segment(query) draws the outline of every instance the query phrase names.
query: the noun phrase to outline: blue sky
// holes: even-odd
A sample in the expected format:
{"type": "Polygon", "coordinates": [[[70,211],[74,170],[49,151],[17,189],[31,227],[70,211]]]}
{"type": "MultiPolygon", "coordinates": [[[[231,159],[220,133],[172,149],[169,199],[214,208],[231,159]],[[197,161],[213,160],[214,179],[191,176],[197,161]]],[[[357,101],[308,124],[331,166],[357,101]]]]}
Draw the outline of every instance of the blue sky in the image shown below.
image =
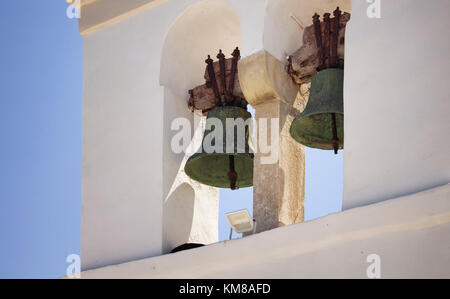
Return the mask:
{"type": "MultiPolygon", "coordinates": [[[[0,278],[55,278],[65,275],[67,255],[80,252],[81,168],[82,61],[82,39],[78,32],[77,22],[66,17],[67,4],[63,0],[47,1],[22,0],[2,2],[0,26],[2,40],[1,53],[1,101],[0,134],[1,138],[0,159],[0,278]]],[[[340,210],[342,193],[342,153],[335,157],[332,152],[308,149],[306,163],[306,220],[340,210]]],[[[252,212],[252,187],[235,191],[221,190],[219,232],[221,240],[228,238],[229,228],[222,213],[248,208],[252,212]]]]}
{"type": "Polygon", "coordinates": [[[81,130],[82,86],[81,82],[82,60],[81,36],[77,33],[77,22],[66,17],[67,4],[63,1],[26,1],[3,1],[2,6],[0,24],[2,42],[1,50],[1,100],[0,135],[2,140],[0,150],[0,241],[0,278],[29,278],[58,277],[65,274],[67,254],[80,252],[81,164],[81,130]]]}
{"type": "MultiPolygon", "coordinates": [[[[311,220],[328,214],[340,211],[342,206],[343,164],[343,151],[339,151],[338,155],[334,155],[334,151],[324,151],[310,148],[306,148],[305,175],[305,221],[311,220]]],[[[225,213],[242,209],[248,209],[252,215],[253,188],[246,188],[233,191],[226,189],[220,189],[219,216],[219,240],[227,240],[229,237],[229,226],[224,216],[225,213]]],[[[239,238],[240,234],[233,233],[233,238],[239,238]]]]}

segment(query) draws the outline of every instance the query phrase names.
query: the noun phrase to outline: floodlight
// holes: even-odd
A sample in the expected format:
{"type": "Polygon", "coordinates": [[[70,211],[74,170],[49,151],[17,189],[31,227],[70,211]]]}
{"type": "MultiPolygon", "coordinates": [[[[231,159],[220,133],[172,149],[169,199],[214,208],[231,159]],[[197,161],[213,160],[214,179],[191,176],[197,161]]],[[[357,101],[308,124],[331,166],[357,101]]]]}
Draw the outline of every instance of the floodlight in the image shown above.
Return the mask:
{"type": "Polygon", "coordinates": [[[230,233],[230,238],[231,240],[232,230],[233,230],[239,233],[253,232],[254,233],[256,228],[256,224],[255,220],[251,217],[247,209],[236,211],[234,212],[226,213],[225,216],[231,228],[230,233]]]}

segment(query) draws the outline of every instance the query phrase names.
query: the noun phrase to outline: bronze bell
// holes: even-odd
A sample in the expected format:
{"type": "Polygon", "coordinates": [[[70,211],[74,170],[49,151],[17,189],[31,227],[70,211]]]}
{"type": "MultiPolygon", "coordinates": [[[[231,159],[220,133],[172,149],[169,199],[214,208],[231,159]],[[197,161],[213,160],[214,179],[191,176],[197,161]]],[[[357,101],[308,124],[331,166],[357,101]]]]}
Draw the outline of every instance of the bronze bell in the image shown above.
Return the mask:
{"type": "Polygon", "coordinates": [[[298,142],[306,146],[326,150],[333,150],[337,155],[338,149],[343,149],[344,137],[343,122],[344,118],[343,111],[343,85],[344,73],[343,69],[337,68],[330,68],[319,71],[312,79],[310,93],[306,108],[302,113],[296,117],[292,123],[290,130],[291,136],[298,142]]]}
{"type": "Polygon", "coordinates": [[[244,122],[251,118],[251,114],[241,107],[233,106],[219,106],[208,112],[203,140],[201,150],[190,157],[186,163],[184,170],[189,177],[203,184],[220,188],[230,188],[233,190],[245,187],[249,187],[253,185],[253,152],[248,144],[249,132],[248,121],[245,127],[234,126],[233,130],[227,129],[227,119],[240,120],[244,122]],[[219,145],[220,150],[215,152],[205,149],[205,138],[216,129],[213,124],[213,117],[222,124],[222,132],[223,140],[214,140],[210,143],[223,142],[219,145]],[[235,143],[227,145],[227,141],[233,140],[235,143]],[[239,134],[238,129],[245,130],[239,134]],[[244,140],[238,140],[242,135],[244,140]],[[233,139],[230,134],[235,134],[233,139]]]}

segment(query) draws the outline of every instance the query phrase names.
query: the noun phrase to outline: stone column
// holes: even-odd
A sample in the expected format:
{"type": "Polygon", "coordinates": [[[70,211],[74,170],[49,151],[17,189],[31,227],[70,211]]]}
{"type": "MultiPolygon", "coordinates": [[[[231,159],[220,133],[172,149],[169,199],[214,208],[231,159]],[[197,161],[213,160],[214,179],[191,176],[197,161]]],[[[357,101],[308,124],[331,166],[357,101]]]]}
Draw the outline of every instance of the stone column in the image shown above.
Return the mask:
{"type": "Polygon", "coordinates": [[[305,105],[305,97],[300,96],[298,87],[287,74],[283,64],[267,52],[263,51],[243,59],[239,63],[239,74],[242,90],[247,100],[256,110],[255,118],[257,125],[257,150],[255,154],[254,175],[254,184],[253,215],[257,223],[257,233],[281,226],[302,222],[304,218],[305,151],[303,146],[297,143],[290,135],[289,131],[291,123],[305,105]],[[273,157],[274,153],[265,154],[261,152],[261,134],[267,134],[268,145],[274,145],[278,159],[271,159],[272,163],[267,163],[269,157],[273,157]],[[261,122],[263,118],[267,119],[267,130],[260,131],[261,122]],[[272,125],[277,126],[278,141],[272,135],[272,125]]]}

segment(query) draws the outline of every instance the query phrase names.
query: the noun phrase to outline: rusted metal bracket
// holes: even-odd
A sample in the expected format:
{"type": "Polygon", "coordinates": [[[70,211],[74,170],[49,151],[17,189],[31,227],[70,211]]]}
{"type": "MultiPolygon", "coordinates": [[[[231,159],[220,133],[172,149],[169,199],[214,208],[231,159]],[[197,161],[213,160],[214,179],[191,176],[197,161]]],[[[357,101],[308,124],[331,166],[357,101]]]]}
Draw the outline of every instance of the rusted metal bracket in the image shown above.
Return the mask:
{"type": "Polygon", "coordinates": [[[217,104],[220,103],[220,96],[218,87],[216,79],[215,74],[213,63],[213,61],[210,56],[209,54],[208,57],[205,61],[207,64],[207,69],[210,81],[208,82],[212,85],[211,86],[213,89],[217,104]]]}
{"type": "Polygon", "coordinates": [[[324,68],[325,68],[324,57],[324,53],[323,46],[321,28],[320,21],[320,17],[316,12],[313,17],[314,30],[315,30],[316,43],[318,51],[319,65],[318,69],[320,70],[324,68]]]}
{"type": "Polygon", "coordinates": [[[344,68],[345,29],[347,24],[351,17],[349,13],[343,12],[338,8],[333,12],[323,14],[323,20],[321,21],[317,12],[312,18],[312,23],[304,29],[302,38],[303,42],[301,47],[291,54],[292,58],[288,58],[286,70],[296,83],[300,85],[311,82],[312,78],[317,72],[327,68],[344,68]],[[333,54],[333,60],[331,57],[333,54]]]}
{"type": "Polygon", "coordinates": [[[335,68],[338,67],[338,58],[337,54],[338,42],[339,28],[341,12],[338,6],[337,8],[333,13],[334,17],[334,21],[332,35],[331,59],[329,67],[335,68]]]}
{"type": "Polygon", "coordinates": [[[194,112],[195,108],[194,101],[194,91],[195,90],[191,89],[189,90],[188,91],[189,96],[188,107],[191,112],[194,112]]]}
{"type": "Polygon", "coordinates": [[[230,99],[230,102],[233,98],[233,94],[232,94],[234,89],[235,81],[237,70],[238,61],[240,58],[240,51],[238,47],[236,47],[232,54],[233,58],[232,61],[230,77],[229,84],[229,90],[228,88],[229,93],[228,95],[230,99]]]}
{"type": "Polygon", "coordinates": [[[329,66],[330,58],[330,46],[332,43],[330,34],[331,30],[330,17],[330,13],[325,13],[324,16],[324,24],[325,22],[324,31],[324,64],[327,68],[329,66]]]}
{"type": "Polygon", "coordinates": [[[335,68],[339,67],[338,54],[339,31],[340,27],[340,18],[342,13],[338,7],[333,13],[334,17],[332,21],[330,18],[330,13],[325,13],[324,16],[323,35],[322,32],[322,28],[319,15],[316,12],[313,17],[314,32],[318,51],[319,65],[317,69],[319,71],[328,68],[335,68]],[[333,24],[330,22],[333,21],[333,24]]]}
{"type": "Polygon", "coordinates": [[[227,103],[227,98],[226,100],[227,93],[226,78],[225,59],[225,55],[223,54],[221,48],[217,57],[219,60],[220,77],[221,81],[221,85],[222,89],[220,95],[221,102],[223,106],[227,103]]]}
{"type": "Polygon", "coordinates": [[[240,87],[238,75],[238,62],[240,58],[240,51],[238,47],[236,47],[232,54],[232,57],[227,59],[221,49],[217,55],[218,61],[214,62],[209,54],[206,60],[205,59],[206,65],[205,76],[206,82],[188,91],[189,95],[188,107],[192,111],[201,109],[204,115],[209,111],[218,106],[235,106],[247,109],[247,103],[240,87]]]}

